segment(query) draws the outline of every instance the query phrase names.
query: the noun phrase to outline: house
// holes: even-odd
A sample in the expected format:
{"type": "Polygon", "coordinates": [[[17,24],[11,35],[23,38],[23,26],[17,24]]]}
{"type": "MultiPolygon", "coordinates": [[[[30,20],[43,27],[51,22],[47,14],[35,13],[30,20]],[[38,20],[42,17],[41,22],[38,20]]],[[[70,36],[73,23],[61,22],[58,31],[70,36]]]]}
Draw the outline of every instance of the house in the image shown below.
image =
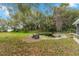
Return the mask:
{"type": "Polygon", "coordinates": [[[12,32],[14,29],[11,28],[13,27],[8,26],[6,30],[8,32],[12,32]]]}
{"type": "Polygon", "coordinates": [[[12,27],[7,25],[5,22],[1,21],[0,22],[0,32],[9,32],[13,31],[12,27]]]}
{"type": "Polygon", "coordinates": [[[78,34],[79,36],[79,19],[78,19],[71,25],[75,25],[76,27],[76,34],[78,34]]]}
{"type": "Polygon", "coordinates": [[[4,20],[0,20],[0,32],[7,32],[18,31],[22,29],[23,27],[23,23],[20,23],[16,25],[12,25],[6,24],[8,23],[4,20]]]}

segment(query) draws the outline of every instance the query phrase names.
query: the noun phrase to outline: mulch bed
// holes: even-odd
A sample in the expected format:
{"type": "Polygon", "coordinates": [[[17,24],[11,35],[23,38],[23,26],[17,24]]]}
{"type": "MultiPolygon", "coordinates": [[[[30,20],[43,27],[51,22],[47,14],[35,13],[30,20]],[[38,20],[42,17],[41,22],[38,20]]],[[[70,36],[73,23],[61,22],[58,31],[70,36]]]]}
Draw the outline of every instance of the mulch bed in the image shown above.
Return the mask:
{"type": "Polygon", "coordinates": [[[31,37],[33,36],[29,36],[23,39],[23,41],[25,41],[29,43],[32,42],[37,42],[41,40],[39,39],[35,39],[31,37]]]}
{"type": "MultiPolygon", "coordinates": [[[[33,38],[33,35],[30,35],[23,39],[23,41],[30,43],[33,42],[38,42],[42,40],[51,40],[49,39],[54,40],[66,38],[68,37],[63,37],[66,35],[62,34],[61,33],[61,37],[52,37],[41,35],[40,35],[39,39],[37,39],[33,38]]],[[[56,35],[57,35],[57,34],[56,33],[56,35]]]]}

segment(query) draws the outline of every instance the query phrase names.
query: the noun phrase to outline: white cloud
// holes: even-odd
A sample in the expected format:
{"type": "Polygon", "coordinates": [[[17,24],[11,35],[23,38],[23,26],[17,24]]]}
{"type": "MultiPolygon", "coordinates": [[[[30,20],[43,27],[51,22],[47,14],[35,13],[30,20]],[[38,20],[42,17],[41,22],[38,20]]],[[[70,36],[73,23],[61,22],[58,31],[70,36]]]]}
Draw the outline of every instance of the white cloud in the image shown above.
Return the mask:
{"type": "Polygon", "coordinates": [[[2,10],[7,10],[7,7],[6,6],[2,6],[2,10]]]}
{"type": "Polygon", "coordinates": [[[0,5],[0,10],[2,10],[2,7],[0,5]]]}
{"type": "Polygon", "coordinates": [[[4,11],[4,15],[6,16],[10,16],[9,13],[8,8],[5,6],[0,6],[0,10],[4,11]]]}
{"type": "Polygon", "coordinates": [[[5,10],[5,16],[10,16],[9,13],[9,11],[7,10],[5,10]]]}
{"type": "Polygon", "coordinates": [[[69,3],[69,7],[76,7],[78,6],[74,3],[69,3]]]}

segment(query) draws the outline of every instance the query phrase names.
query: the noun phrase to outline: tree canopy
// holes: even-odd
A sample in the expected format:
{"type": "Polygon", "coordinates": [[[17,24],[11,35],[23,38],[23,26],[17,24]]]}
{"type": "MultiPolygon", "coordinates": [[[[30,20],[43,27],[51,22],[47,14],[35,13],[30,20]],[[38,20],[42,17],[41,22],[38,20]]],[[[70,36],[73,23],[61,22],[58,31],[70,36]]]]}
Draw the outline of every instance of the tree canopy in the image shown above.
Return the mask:
{"type": "Polygon", "coordinates": [[[47,16],[38,10],[37,7],[41,4],[25,4],[20,3],[16,4],[17,6],[17,10],[15,14],[13,14],[11,9],[8,9],[10,12],[11,19],[6,22],[8,22],[8,26],[13,26],[15,30],[16,32],[16,30],[21,31],[27,32],[28,31],[33,31],[31,30],[36,31],[43,31],[54,32],[58,31],[56,32],[65,31],[74,31],[74,26],[72,24],[79,16],[78,17],[79,13],[79,10],[75,10],[71,9],[68,7],[70,5],[67,3],[61,3],[60,6],[56,7],[58,6],[53,7],[49,5],[51,4],[45,4],[50,8],[52,12],[51,11],[52,14],[47,16]],[[18,26],[19,28],[20,29],[17,28],[18,26]]]}

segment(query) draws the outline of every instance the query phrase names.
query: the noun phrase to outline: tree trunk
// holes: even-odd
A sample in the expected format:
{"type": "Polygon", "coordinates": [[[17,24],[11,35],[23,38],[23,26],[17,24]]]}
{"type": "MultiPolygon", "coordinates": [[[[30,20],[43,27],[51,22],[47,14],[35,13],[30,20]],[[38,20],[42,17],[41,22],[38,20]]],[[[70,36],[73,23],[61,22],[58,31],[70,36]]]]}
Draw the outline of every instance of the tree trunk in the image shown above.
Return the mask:
{"type": "Polygon", "coordinates": [[[62,10],[60,8],[56,8],[54,12],[54,16],[55,24],[57,32],[58,32],[62,31],[63,21],[61,16],[62,10]]]}
{"type": "Polygon", "coordinates": [[[57,32],[58,32],[62,31],[62,27],[63,23],[61,19],[57,19],[56,22],[56,26],[57,32]]]}

